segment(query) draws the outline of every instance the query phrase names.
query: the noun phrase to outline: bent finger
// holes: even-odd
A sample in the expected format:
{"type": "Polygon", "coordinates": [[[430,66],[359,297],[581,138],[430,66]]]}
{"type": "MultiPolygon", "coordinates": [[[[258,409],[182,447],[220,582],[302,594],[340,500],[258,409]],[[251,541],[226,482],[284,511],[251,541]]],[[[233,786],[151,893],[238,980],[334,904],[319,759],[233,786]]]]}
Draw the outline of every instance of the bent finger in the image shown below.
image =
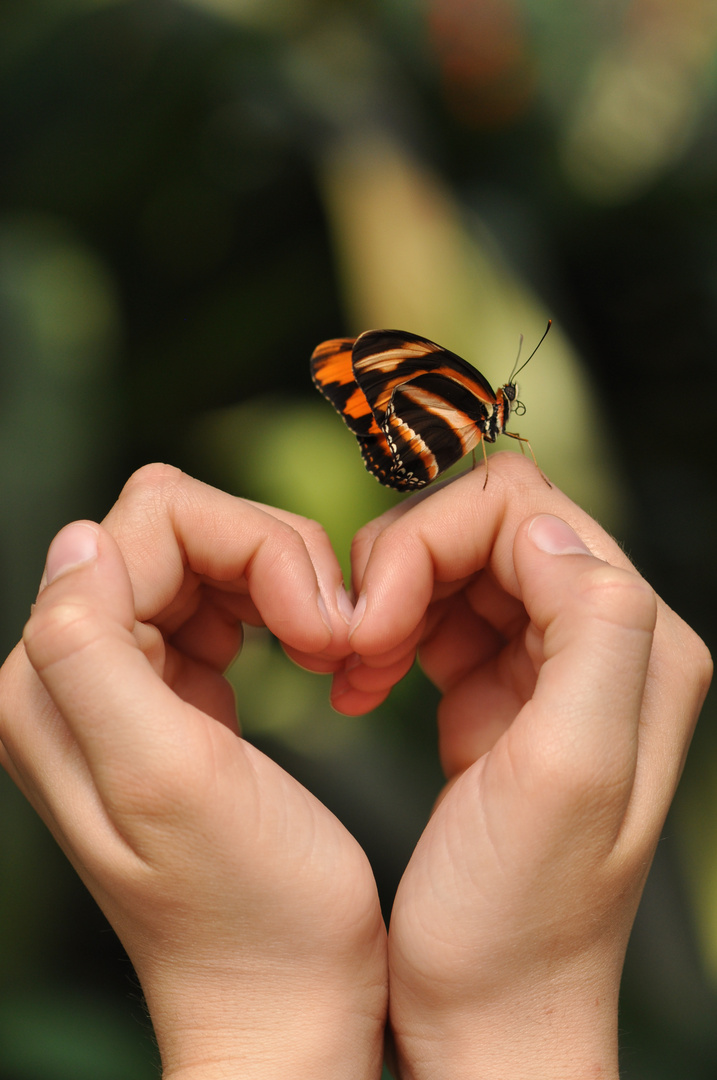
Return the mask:
{"type": "MultiPolygon", "coordinates": [[[[60,531],[48,553],[46,588],[42,590],[22,636],[27,655],[56,709],[52,728],[64,727],[70,738],[62,735],[63,750],[75,760],[77,746],[103,802],[117,812],[145,804],[148,799],[162,799],[163,776],[173,785],[189,759],[200,776],[203,766],[202,753],[209,749],[206,732],[218,726],[180,699],[159,676],[137,642],[132,585],[116,543],[101,526],[79,521],[60,531]]],[[[82,767],[57,767],[62,748],[57,739],[46,740],[43,725],[49,715],[47,707],[22,730],[14,731],[14,754],[21,769],[54,808],[53,815],[61,824],[81,812],[83,804],[96,810],[82,767]],[[67,794],[74,783],[75,795],[67,794]]]]}
{"type": "Polygon", "coordinates": [[[629,565],[621,551],[591,519],[556,488],[547,488],[532,464],[509,452],[492,456],[489,484],[484,488],[481,473],[466,473],[391,519],[376,532],[370,526],[363,539],[359,535],[354,550],[357,597],[354,618],[348,634],[353,649],[365,656],[393,648],[412,633],[441,585],[466,579],[490,565],[499,587],[508,597],[521,598],[513,563],[513,540],[522,520],[538,512],[554,513],[575,524],[589,538],[591,551],[619,565],[629,565]]]}
{"type": "Polygon", "coordinates": [[[103,524],[120,546],[132,582],[138,619],[155,619],[160,612],[166,621],[186,606],[187,597],[202,581],[239,594],[248,594],[264,622],[279,639],[303,652],[318,653],[331,648],[334,631],[338,638],[346,634],[346,619],[338,610],[339,598],[336,589],[323,596],[303,532],[312,532],[310,544],[327,577],[333,556],[328,541],[320,544],[314,523],[303,522],[300,529],[251,503],[214,489],[166,465],[155,465],[142,467],[128,482],[103,524]]]}

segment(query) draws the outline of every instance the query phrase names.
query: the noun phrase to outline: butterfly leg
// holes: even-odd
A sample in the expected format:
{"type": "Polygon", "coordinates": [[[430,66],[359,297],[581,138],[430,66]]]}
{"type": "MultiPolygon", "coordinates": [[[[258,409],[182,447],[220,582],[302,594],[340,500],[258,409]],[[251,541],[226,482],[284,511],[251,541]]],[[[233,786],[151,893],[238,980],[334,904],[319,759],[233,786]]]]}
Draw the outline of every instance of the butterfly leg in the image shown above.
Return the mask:
{"type": "MultiPolygon", "coordinates": [[[[488,478],[488,458],[485,445],[485,440],[481,439],[480,441],[484,459],[485,467],[485,478],[483,488],[485,490],[488,478]]],[[[475,446],[471,451],[472,455],[472,466],[471,471],[475,471],[476,465],[475,446]]]]}
{"type": "MultiPolygon", "coordinates": [[[[485,465],[486,473],[483,488],[484,491],[485,489],[488,477],[488,460],[485,445],[485,441],[481,438],[481,444],[485,465]]],[[[472,456],[472,464],[471,471],[474,471],[476,467],[476,462],[475,447],[471,450],[472,456]]]]}
{"type": "Polygon", "coordinates": [[[484,491],[487,485],[488,475],[488,470],[489,468],[487,451],[486,450],[485,439],[481,439],[481,445],[484,459],[485,467],[485,478],[483,488],[484,491]]]}
{"type": "Polygon", "coordinates": [[[541,477],[548,486],[549,488],[553,488],[551,484],[540,468],[529,440],[515,433],[504,431],[503,434],[515,439],[519,441],[521,447],[521,451],[525,453],[524,447],[526,444],[536,467],[541,477]]]}

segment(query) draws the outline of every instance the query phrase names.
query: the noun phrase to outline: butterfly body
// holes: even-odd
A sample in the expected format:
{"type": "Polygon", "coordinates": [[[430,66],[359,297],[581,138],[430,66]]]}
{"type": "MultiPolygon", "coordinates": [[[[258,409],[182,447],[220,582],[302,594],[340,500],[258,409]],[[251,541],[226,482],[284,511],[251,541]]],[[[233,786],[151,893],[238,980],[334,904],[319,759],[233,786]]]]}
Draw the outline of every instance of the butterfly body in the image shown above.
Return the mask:
{"type": "Polygon", "coordinates": [[[494,391],[483,375],[455,353],[415,334],[393,330],[370,330],[355,339],[343,338],[327,341],[318,346],[311,358],[312,377],[318,389],[333,405],[358,440],[366,467],[382,484],[402,492],[421,489],[483,442],[494,443],[500,434],[513,434],[505,431],[512,411],[520,407],[513,379],[494,391]]]}

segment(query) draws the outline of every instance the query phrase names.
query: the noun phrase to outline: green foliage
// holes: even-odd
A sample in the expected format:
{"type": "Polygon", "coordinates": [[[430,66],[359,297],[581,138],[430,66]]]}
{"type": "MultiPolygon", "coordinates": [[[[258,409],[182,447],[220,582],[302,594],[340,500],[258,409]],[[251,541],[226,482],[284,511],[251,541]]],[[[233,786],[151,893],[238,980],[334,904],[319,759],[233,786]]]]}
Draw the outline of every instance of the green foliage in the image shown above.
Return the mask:
{"type": "MultiPolygon", "coordinates": [[[[235,493],[319,519],[338,548],[347,577],[349,542],[356,528],[397,501],[364,472],[355,442],[310,384],[307,359],[320,340],[382,323],[429,335],[460,351],[496,383],[506,378],[520,332],[536,339],[551,314],[557,328],[524,375],[525,418],[521,423],[545,469],[620,535],[658,592],[709,640],[715,634],[715,447],[709,416],[717,372],[714,98],[715,20],[708,5],[663,5],[660,25],[647,23],[650,6],[549,3],[293,2],[233,0],[29,0],[0,8],[0,136],[4,159],[0,182],[0,631],[7,652],[20,633],[52,534],[71,517],[103,517],[130,470],[152,459],[168,460],[235,493]]],[[[6,1080],[139,1076],[154,1067],[145,1028],[122,1022],[130,990],[121,951],[30,811],[2,780],[0,1038],[6,1080]],[[97,930],[89,944],[67,929],[78,924],[97,930]]],[[[348,721],[330,713],[325,680],[298,671],[266,637],[251,635],[232,673],[244,729],[326,800],[370,850],[385,906],[440,782],[435,756],[435,695],[416,670],[374,717],[348,721]]],[[[712,1077],[717,1066],[713,987],[717,976],[717,847],[702,821],[717,819],[717,747],[708,704],[678,809],[648,888],[628,964],[624,1012],[625,1078],[712,1077]]]]}

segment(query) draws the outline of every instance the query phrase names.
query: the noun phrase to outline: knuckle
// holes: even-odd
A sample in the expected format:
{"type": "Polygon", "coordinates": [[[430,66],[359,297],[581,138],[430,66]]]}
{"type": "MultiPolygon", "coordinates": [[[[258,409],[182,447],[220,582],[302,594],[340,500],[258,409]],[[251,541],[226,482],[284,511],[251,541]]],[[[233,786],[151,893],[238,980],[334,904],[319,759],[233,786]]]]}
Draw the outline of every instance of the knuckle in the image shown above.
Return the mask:
{"type": "Polygon", "coordinates": [[[299,517],[294,532],[299,533],[303,540],[308,545],[317,547],[324,544],[329,540],[325,529],[320,523],[313,519],[305,517],[299,517]]]}
{"type": "Polygon", "coordinates": [[[124,485],[123,492],[134,491],[141,491],[165,486],[169,484],[175,485],[181,481],[185,474],[175,466],[159,462],[144,464],[136,470],[128,479],[124,485]]]}
{"type": "Polygon", "coordinates": [[[400,517],[390,521],[385,515],[383,519],[377,519],[367,523],[358,530],[353,539],[350,554],[360,556],[375,550],[391,552],[395,548],[402,550],[416,538],[416,532],[406,528],[405,517],[400,517]]]}
{"type": "Polygon", "coordinates": [[[125,483],[118,500],[119,504],[128,503],[133,506],[156,507],[167,500],[168,496],[175,495],[187,479],[186,475],[178,468],[162,463],[151,463],[142,466],[133,473],[125,483]]]}
{"type": "Polygon", "coordinates": [[[351,556],[359,555],[366,549],[371,547],[381,530],[376,521],[372,521],[365,524],[358,529],[353,538],[351,544],[351,556]]]}
{"type": "Polygon", "coordinates": [[[582,574],[577,583],[578,599],[589,608],[594,617],[623,627],[653,632],[657,618],[657,598],[651,586],[639,575],[628,570],[606,564],[602,564],[591,568],[582,574]]]}
{"type": "MultiPolygon", "coordinates": [[[[272,526],[271,530],[267,532],[260,543],[256,554],[260,556],[266,570],[267,562],[271,568],[272,573],[283,575],[296,567],[297,563],[308,558],[307,543],[301,531],[287,523],[276,520],[276,527],[272,526]]],[[[247,571],[251,571],[256,562],[256,558],[251,560],[251,564],[247,566],[247,571]]]]}
{"type": "Polygon", "coordinates": [[[36,670],[43,671],[82,652],[96,640],[98,631],[93,614],[87,606],[79,602],[66,600],[61,603],[46,606],[35,611],[26,625],[23,634],[23,641],[30,661],[36,670]]]}
{"type": "Polygon", "coordinates": [[[190,504],[193,489],[191,479],[178,468],[160,463],[151,463],[141,467],[132,474],[126,482],[116,502],[103,522],[120,546],[129,565],[134,563],[138,550],[144,550],[144,544],[164,534],[182,507],[190,504]]]}
{"type": "Polygon", "coordinates": [[[540,787],[540,797],[545,798],[546,791],[551,792],[557,802],[577,813],[585,812],[585,816],[593,821],[599,807],[608,812],[624,801],[631,777],[630,763],[617,753],[598,754],[586,751],[577,731],[569,729],[560,742],[545,740],[534,749],[536,767],[535,777],[540,787]]]}

